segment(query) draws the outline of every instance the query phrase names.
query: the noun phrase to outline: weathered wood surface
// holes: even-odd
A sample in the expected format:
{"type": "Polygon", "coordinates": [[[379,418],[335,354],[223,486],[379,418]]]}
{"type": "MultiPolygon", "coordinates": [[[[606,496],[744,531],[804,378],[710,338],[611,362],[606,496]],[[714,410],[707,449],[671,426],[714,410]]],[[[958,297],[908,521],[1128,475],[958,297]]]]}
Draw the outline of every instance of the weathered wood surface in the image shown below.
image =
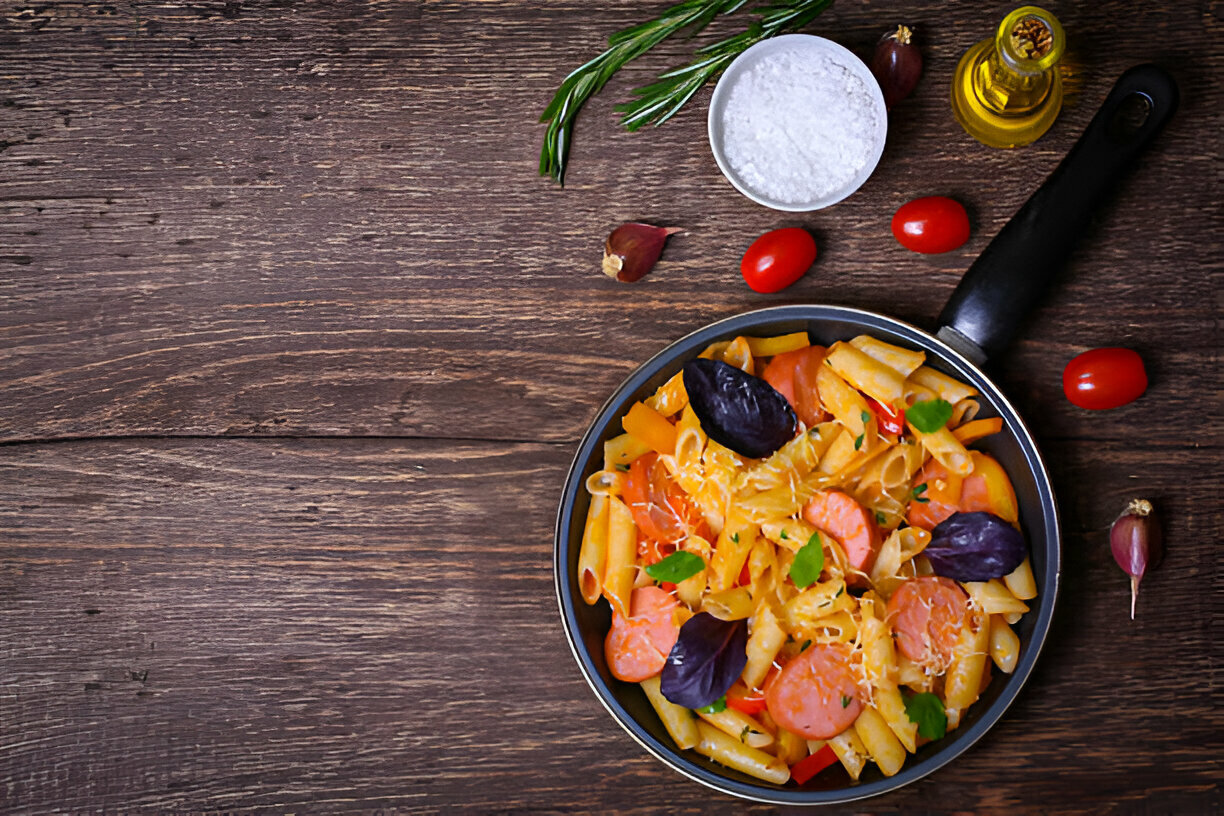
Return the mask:
{"type": "Polygon", "coordinates": [[[597,52],[606,34],[658,11],[661,3],[500,2],[0,3],[0,462],[0,812],[217,812],[761,811],[699,788],[642,753],[592,698],[568,653],[553,600],[550,551],[555,503],[577,438],[619,380],[662,346],[710,320],[766,303],[820,301],[877,309],[928,327],[963,270],[1071,146],[1117,75],[1129,65],[1154,59],[1175,71],[1184,93],[1181,112],[1094,223],[1065,276],[995,372],[1040,439],[1058,491],[1066,534],[1063,602],[1037,674],[1003,722],[954,765],[856,812],[1218,812],[1223,722],[1218,684],[1222,507],[1219,362],[1221,23],[1216,5],[1065,4],[1054,8],[1070,35],[1071,95],[1051,133],[1023,151],[990,151],[963,135],[947,111],[946,85],[957,58],[1011,7],[966,3],[837,4],[812,28],[865,54],[881,31],[902,20],[920,25],[928,71],[916,94],[894,111],[888,149],[875,176],[851,199],[812,216],[782,217],[739,198],[719,175],[704,140],[704,99],[657,131],[618,132],[611,105],[692,48],[669,44],[614,79],[582,117],[565,190],[535,177],[540,111],[563,74],[597,52]],[[1143,400],[1108,414],[1077,411],[1061,398],[1061,367],[1078,350],[1116,343],[1141,350],[1153,379],[1143,400]],[[1165,516],[1169,558],[1145,580],[1138,622],[1126,620],[1127,584],[1108,556],[1105,530],[1128,497],[1152,496],[1165,516]],[[811,275],[780,296],[752,295],[738,279],[738,255],[760,231],[800,223],[817,233],[822,255],[811,275]],[[887,220],[905,199],[949,192],[970,204],[975,234],[962,250],[933,258],[914,256],[892,242],[887,220]],[[626,287],[597,274],[603,235],[629,218],[684,226],[651,277],[626,287]]]}

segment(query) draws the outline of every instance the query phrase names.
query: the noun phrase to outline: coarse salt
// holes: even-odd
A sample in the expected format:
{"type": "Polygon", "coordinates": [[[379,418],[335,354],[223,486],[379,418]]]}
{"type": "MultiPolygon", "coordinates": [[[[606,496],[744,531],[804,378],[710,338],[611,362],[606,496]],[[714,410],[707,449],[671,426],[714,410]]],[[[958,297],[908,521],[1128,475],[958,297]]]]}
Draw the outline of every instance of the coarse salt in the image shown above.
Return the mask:
{"type": "Polygon", "coordinates": [[[721,116],[724,156],[741,183],[762,196],[791,206],[809,203],[845,190],[878,154],[880,121],[879,91],[848,66],[840,54],[798,43],[764,54],[735,78],[721,116]]]}

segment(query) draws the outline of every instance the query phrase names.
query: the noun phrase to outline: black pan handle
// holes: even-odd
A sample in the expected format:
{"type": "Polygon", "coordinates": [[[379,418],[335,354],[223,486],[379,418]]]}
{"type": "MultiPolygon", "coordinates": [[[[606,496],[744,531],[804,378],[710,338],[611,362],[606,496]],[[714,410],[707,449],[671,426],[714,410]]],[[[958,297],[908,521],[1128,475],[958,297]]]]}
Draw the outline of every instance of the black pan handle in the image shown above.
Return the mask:
{"type": "Polygon", "coordinates": [[[1002,352],[1050,284],[1093,214],[1125,170],[1165,125],[1178,106],[1179,90],[1172,76],[1157,65],[1147,64],[1129,68],[1119,79],[1073,149],[1050,176],[994,238],[964,276],[939,317],[939,336],[979,364],[1002,352]]]}

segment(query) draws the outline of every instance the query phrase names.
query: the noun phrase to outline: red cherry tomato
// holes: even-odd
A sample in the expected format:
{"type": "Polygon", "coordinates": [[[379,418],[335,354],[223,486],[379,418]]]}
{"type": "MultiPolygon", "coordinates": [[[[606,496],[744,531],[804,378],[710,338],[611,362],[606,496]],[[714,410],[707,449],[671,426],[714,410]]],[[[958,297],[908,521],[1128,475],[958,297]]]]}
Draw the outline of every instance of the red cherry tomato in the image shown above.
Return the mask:
{"type": "Polygon", "coordinates": [[[943,196],[931,196],[916,199],[905,204],[898,209],[891,222],[892,231],[897,241],[910,250],[924,254],[935,254],[947,252],[959,248],[969,239],[970,225],[966,210],[959,202],[943,196]]]}
{"type": "Polygon", "coordinates": [[[1132,402],[1144,393],[1149,383],[1142,359],[1135,351],[1124,348],[1110,347],[1090,350],[1075,357],[1067,365],[1063,373],[1063,387],[1068,400],[1078,407],[1093,410],[1112,409],[1132,402]]]}
{"type": "Polygon", "coordinates": [[[805,229],[794,227],[774,230],[764,234],[754,241],[744,255],[741,264],[741,272],[747,284],[755,291],[765,293],[777,292],[793,284],[813,265],[817,255],[817,246],[811,234],[805,229]]]}

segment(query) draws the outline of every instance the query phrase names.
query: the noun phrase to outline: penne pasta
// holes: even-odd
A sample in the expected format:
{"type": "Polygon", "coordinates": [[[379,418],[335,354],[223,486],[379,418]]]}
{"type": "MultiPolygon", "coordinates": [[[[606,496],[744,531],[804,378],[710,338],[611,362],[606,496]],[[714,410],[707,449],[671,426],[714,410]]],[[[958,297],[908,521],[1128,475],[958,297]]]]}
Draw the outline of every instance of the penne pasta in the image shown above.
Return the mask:
{"type": "Polygon", "coordinates": [[[797,332],[789,334],[764,338],[750,337],[745,338],[751,353],[755,358],[770,357],[804,348],[810,345],[807,332],[797,332]]]}
{"type": "Polygon", "coordinates": [[[727,707],[719,711],[700,709],[696,712],[701,719],[710,724],[749,747],[759,749],[765,749],[774,745],[775,737],[761,722],[734,708],[727,707]]]}
{"type": "Polygon", "coordinates": [[[729,621],[747,619],[753,614],[755,606],[751,595],[747,587],[742,586],[705,595],[701,602],[701,609],[719,619],[729,621]]]}
{"type": "Polygon", "coordinates": [[[827,744],[834,752],[852,779],[857,781],[867,761],[867,752],[855,728],[852,726],[840,734],[828,740],[827,744]]]}
{"type": "Polygon", "coordinates": [[[923,433],[914,428],[911,424],[909,427],[923,447],[951,473],[963,477],[972,472],[972,460],[967,450],[946,426],[932,433],[923,433]]]}
{"type": "Polygon", "coordinates": [[[786,640],[787,634],[768,603],[762,603],[751,626],[746,648],[747,662],[741,677],[749,688],[757,688],[761,686],[779,651],[786,640]]]}
{"type": "Polygon", "coordinates": [[[835,418],[851,436],[851,440],[865,433],[867,423],[871,416],[866,400],[828,365],[821,365],[817,377],[817,386],[822,404],[835,418]]]}
{"type": "Polygon", "coordinates": [[[893,776],[902,768],[906,757],[906,748],[894,734],[883,717],[876,710],[869,706],[865,706],[856,721],[853,727],[870,758],[875,762],[885,776],[893,776]]]}
{"type": "Polygon", "coordinates": [[[1029,600],[1037,596],[1037,590],[1030,559],[1026,558],[1014,571],[1003,578],[1004,583],[1011,594],[1016,598],[1022,600],[1029,600]]]}
{"type": "Polygon", "coordinates": [[[897,371],[903,377],[907,377],[925,361],[925,353],[904,348],[881,341],[868,335],[861,335],[851,340],[850,344],[872,358],[897,371]]]}
{"type": "MultiPolygon", "coordinates": [[[[825,355],[795,355],[806,363],[777,365],[779,390],[808,421],[768,455],[749,459],[708,437],[677,373],[641,402],[632,403],[622,420],[624,431],[603,444],[603,467],[586,478],[587,509],[577,564],[579,592],[588,605],[605,598],[613,611],[613,630],[604,646],[610,672],[623,682],[637,682],[675,744],[761,780],[780,785],[790,779],[790,767],[827,746],[854,780],[873,762],[885,777],[898,773],[923,740],[906,707],[913,694],[932,693],[943,707],[949,730],[958,726],[990,682],[992,671],[1015,672],[1022,645],[1014,624],[1027,612],[1038,591],[1030,560],[1000,579],[960,583],[936,578],[924,553],[935,526],[954,509],[989,500],[991,511],[1020,528],[1013,487],[999,461],[967,446],[1004,429],[1001,417],[975,418],[981,405],[974,388],[926,365],[924,353],[863,336],[832,344],[825,355]],[[655,641],[700,613],[708,613],[744,639],[745,664],[723,696],[690,709],[663,696],[661,675],[667,656],[655,641]],[[809,718],[789,703],[773,711],[767,689],[778,683],[849,683],[855,692],[842,695],[842,709],[859,700],[846,719],[809,718]],[[932,434],[885,415],[875,403],[899,409],[934,398],[949,401],[953,417],[932,434]],[[833,513],[821,491],[837,491],[847,508],[833,513]],[[945,610],[953,624],[932,630],[936,609],[945,610]],[[647,568],[682,551],[661,570],[647,568]],[[800,681],[790,667],[816,673],[800,681]]],[[[807,348],[811,338],[802,332],[763,338],[740,337],[711,344],[699,353],[760,376],[778,355],[807,348]]]]}
{"type": "Polygon", "coordinates": [[[578,559],[579,587],[584,601],[589,605],[594,604],[601,596],[607,556],[608,540],[608,498],[606,494],[598,494],[593,496],[588,512],[578,559]]]}
{"type": "Polygon", "coordinates": [[[698,727],[690,710],[670,702],[662,695],[659,675],[655,675],[641,682],[640,684],[649,701],[678,748],[683,750],[696,747],[700,740],[698,727]]]}
{"type": "Polygon", "coordinates": [[[830,349],[826,359],[828,366],[843,380],[854,388],[886,406],[899,405],[903,400],[905,378],[895,369],[874,359],[851,344],[838,342],[834,344],[830,349]]]}
{"type": "Polygon", "coordinates": [[[1007,622],[1000,615],[991,615],[989,649],[991,658],[999,670],[1007,674],[1013,673],[1019,656],[1020,644],[1018,637],[1007,622]]]}
{"type": "Polygon", "coordinates": [[[706,722],[697,722],[700,740],[693,750],[726,766],[767,782],[781,785],[790,778],[790,771],[785,762],[778,758],[759,749],[750,747],[706,722]]]}
{"type": "Polygon", "coordinates": [[[608,440],[604,445],[604,470],[620,470],[627,469],[631,462],[650,451],[649,447],[635,438],[631,434],[625,433],[608,440]]]}
{"type": "Polygon", "coordinates": [[[608,497],[608,536],[606,566],[603,583],[604,594],[615,611],[626,617],[629,613],[629,599],[638,571],[636,564],[636,549],[637,531],[628,507],[616,497],[608,497]]]}
{"type": "Polygon", "coordinates": [[[929,390],[953,405],[978,394],[977,390],[935,369],[924,365],[913,371],[908,377],[912,382],[929,390]]]}

